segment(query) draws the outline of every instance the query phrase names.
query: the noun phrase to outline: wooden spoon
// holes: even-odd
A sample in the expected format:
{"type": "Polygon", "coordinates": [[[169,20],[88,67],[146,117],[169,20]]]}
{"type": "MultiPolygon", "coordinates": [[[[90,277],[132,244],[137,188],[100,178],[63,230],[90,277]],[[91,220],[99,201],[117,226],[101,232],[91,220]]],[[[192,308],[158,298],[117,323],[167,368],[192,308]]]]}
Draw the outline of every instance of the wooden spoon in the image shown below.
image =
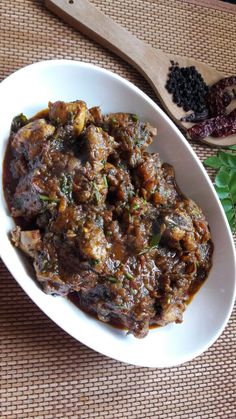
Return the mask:
{"type": "MultiPolygon", "coordinates": [[[[207,84],[210,85],[216,82],[225,76],[210,66],[195,60],[177,55],[167,54],[146,44],[138,39],[101,12],[87,0],[45,0],[45,6],[72,26],[118,55],[137,69],[145,78],[150,83],[165,109],[178,126],[185,130],[193,124],[189,123],[181,122],[180,119],[185,113],[182,109],[173,103],[172,97],[165,88],[171,60],[178,62],[181,67],[195,66],[202,75],[207,84]]],[[[208,137],[201,141],[212,146],[227,146],[236,144],[236,134],[225,138],[219,139],[208,137]]]]}

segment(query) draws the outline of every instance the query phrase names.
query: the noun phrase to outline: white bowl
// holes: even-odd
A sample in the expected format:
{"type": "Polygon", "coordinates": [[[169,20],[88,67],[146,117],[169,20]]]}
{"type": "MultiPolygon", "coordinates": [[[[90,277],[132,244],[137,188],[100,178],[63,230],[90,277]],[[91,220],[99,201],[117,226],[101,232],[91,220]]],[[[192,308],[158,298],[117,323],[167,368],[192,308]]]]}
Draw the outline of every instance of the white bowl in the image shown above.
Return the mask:
{"type": "Polygon", "coordinates": [[[169,367],[188,361],[201,354],[217,339],[223,330],[232,311],[235,293],[235,255],[233,241],[226,218],[211,182],[201,163],[181,133],[163,111],[147,96],[135,86],[115,74],[90,64],[66,60],[54,60],[37,63],[24,68],[11,75],[0,84],[0,155],[3,160],[12,118],[23,111],[28,117],[47,106],[48,101],[62,100],[67,101],[82,99],[90,106],[100,105],[104,113],[121,111],[135,113],[143,119],[151,122],[159,131],[151,150],[159,152],[163,160],[168,162],[174,166],[178,183],[184,193],[196,201],[204,211],[210,225],[214,245],[213,266],[208,278],[185,311],[183,324],[171,324],[165,327],[151,330],[145,339],[139,340],[121,331],[90,317],[81,311],[65,298],[49,296],[43,293],[35,280],[30,275],[26,259],[10,244],[9,233],[14,224],[8,213],[2,189],[0,199],[0,253],[4,262],[16,280],[32,300],[56,323],[74,338],[101,353],[121,361],[141,366],[156,367],[169,367]]]}

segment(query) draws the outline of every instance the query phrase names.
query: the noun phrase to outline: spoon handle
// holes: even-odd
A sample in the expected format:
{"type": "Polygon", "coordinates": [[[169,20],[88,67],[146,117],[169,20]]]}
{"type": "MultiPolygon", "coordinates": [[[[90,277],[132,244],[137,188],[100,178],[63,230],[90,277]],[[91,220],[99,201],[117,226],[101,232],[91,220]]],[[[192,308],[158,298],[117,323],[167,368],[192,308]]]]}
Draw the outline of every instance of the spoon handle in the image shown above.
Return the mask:
{"type": "MultiPolygon", "coordinates": [[[[72,26],[100,44],[112,51],[140,71],[146,79],[147,78],[150,82],[150,66],[152,65],[153,59],[156,63],[156,50],[138,39],[111,19],[101,12],[87,0],[45,0],[46,7],[65,21],[72,26]]],[[[158,54],[160,52],[160,59],[168,59],[163,52],[158,50],[158,54]]]]}

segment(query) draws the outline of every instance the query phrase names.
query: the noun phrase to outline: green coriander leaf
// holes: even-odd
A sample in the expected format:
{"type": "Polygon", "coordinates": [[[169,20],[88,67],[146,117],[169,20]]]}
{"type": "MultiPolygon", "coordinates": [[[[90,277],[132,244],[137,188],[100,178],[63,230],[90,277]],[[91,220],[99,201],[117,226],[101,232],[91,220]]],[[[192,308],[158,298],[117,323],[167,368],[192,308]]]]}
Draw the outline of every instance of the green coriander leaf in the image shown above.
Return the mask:
{"type": "Polygon", "coordinates": [[[105,187],[108,188],[108,184],[107,177],[106,175],[103,175],[103,179],[105,187]]]}
{"type": "Polygon", "coordinates": [[[95,266],[100,263],[100,260],[98,259],[92,259],[90,262],[91,265],[94,266],[95,266]]]}
{"type": "Polygon", "coordinates": [[[133,122],[137,122],[138,120],[138,116],[135,114],[131,114],[131,120],[132,118],[133,122]]]}
{"type": "Polygon", "coordinates": [[[234,145],[232,146],[227,147],[232,150],[236,150],[236,145],[234,145]]]}
{"type": "Polygon", "coordinates": [[[230,181],[230,175],[228,171],[224,170],[220,170],[217,174],[215,180],[216,187],[217,186],[221,188],[224,187],[228,185],[230,181]]]}
{"type": "Polygon", "coordinates": [[[105,278],[107,279],[107,280],[112,283],[116,283],[117,281],[117,279],[115,277],[109,276],[105,278]]]}
{"type": "Polygon", "coordinates": [[[133,275],[128,272],[125,272],[125,274],[126,278],[130,280],[134,280],[135,279],[133,275]]]}
{"type": "Polygon", "coordinates": [[[101,196],[97,186],[95,182],[93,182],[93,187],[96,200],[97,204],[99,203],[100,199],[101,196]]]}
{"type": "Polygon", "coordinates": [[[64,173],[63,172],[61,181],[60,186],[62,192],[71,203],[72,199],[73,183],[73,179],[71,175],[67,173],[64,173]]]}
{"type": "Polygon", "coordinates": [[[222,162],[220,160],[217,156],[212,156],[204,160],[204,164],[209,167],[217,169],[221,167],[222,166],[222,162]]]}
{"type": "Polygon", "coordinates": [[[222,198],[221,203],[226,213],[229,211],[231,211],[233,206],[232,203],[233,202],[229,199],[223,199],[222,198]]]}
{"type": "Polygon", "coordinates": [[[150,243],[150,247],[152,248],[157,246],[160,240],[161,236],[161,234],[154,234],[151,239],[150,243]]]}
{"type": "Polygon", "coordinates": [[[45,195],[41,195],[41,193],[39,196],[40,200],[45,201],[52,202],[56,202],[56,203],[60,202],[60,199],[56,198],[51,198],[45,195]]]}
{"type": "Polygon", "coordinates": [[[11,126],[11,130],[14,132],[16,132],[22,127],[28,123],[28,120],[26,116],[22,113],[13,118],[11,126]]]}

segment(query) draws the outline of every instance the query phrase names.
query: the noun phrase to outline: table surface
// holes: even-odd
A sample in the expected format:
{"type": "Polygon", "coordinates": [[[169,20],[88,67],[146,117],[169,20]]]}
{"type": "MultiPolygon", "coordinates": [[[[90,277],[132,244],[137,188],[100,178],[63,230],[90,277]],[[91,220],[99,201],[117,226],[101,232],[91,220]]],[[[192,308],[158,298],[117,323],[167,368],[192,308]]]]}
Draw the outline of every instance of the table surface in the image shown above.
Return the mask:
{"type": "MultiPolygon", "coordinates": [[[[81,418],[127,418],[132,419],[161,418],[224,418],[236,418],[235,353],[235,332],[236,318],[235,310],[224,332],[214,345],[200,357],[181,366],[169,369],[151,369],[134,367],[106,358],[76,341],[61,330],[34,305],[19,287],[0,261],[0,418],[81,418]]],[[[108,15],[146,42],[165,51],[189,56],[206,62],[226,74],[234,74],[236,66],[236,15],[234,6],[222,8],[223,2],[203,0],[199,1],[169,0],[95,0],[91,1],[108,15]]],[[[42,59],[65,58],[91,62],[111,70],[133,82],[155,100],[155,95],[145,80],[129,65],[60,21],[45,9],[41,0],[0,0],[0,80],[20,67],[42,59]]],[[[215,153],[215,149],[193,143],[191,144],[201,160],[215,153]]]]}

